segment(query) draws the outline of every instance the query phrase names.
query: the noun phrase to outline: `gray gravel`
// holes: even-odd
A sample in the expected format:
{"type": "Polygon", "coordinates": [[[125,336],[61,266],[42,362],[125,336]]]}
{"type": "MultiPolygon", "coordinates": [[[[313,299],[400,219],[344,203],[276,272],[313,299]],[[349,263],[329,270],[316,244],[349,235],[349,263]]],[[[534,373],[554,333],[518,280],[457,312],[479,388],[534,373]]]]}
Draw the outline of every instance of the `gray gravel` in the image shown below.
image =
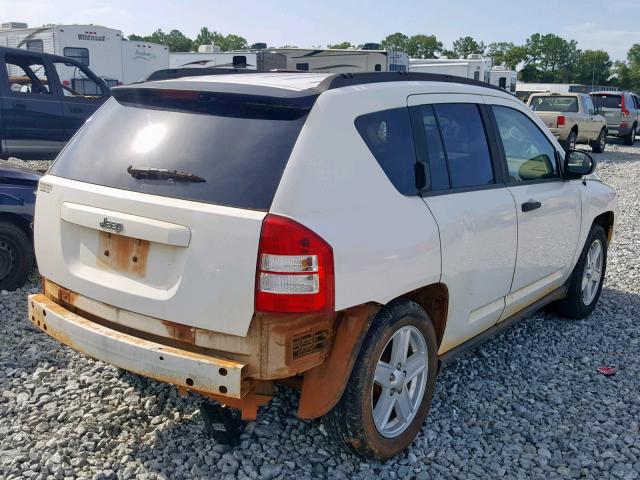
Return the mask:
{"type": "Polygon", "coordinates": [[[605,478],[635,479],[640,476],[640,246],[640,146],[611,145],[605,154],[597,155],[599,175],[620,193],[620,214],[617,237],[610,254],[606,285],[599,306],[591,317],[580,322],[562,320],[548,313],[538,313],[447,367],[439,380],[430,416],[420,436],[406,453],[384,464],[363,461],[340,451],[329,441],[319,421],[301,421],[294,416],[298,397],[284,389],[264,411],[257,422],[249,424],[239,448],[218,445],[205,434],[194,399],[181,399],[170,386],[146,380],[84,357],[37,332],[25,319],[25,295],[38,290],[37,276],[21,291],[0,294],[0,478],[247,478],[461,478],[520,478],[524,479],[605,478]],[[614,366],[618,371],[614,377],[605,377],[595,372],[599,366],[614,366]]]}

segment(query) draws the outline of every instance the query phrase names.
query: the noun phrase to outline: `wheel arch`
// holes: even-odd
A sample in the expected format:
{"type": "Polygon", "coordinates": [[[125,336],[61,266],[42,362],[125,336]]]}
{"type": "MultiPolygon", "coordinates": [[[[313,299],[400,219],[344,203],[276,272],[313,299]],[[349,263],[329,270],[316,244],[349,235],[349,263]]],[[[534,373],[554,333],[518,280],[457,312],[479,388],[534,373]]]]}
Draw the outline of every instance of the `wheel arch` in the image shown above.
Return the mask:
{"type": "MultiPolygon", "coordinates": [[[[325,415],[338,403],[345,389],[362,344],[374,318],[382,306],[378,303],[371,302],[339,312],[333,336],[333,345],[325,361],[320,365],[305,372],[303,381],[298,413],[299,418],[312,419],[325,415]]],[[[421,287],[392,299],[388,303],[404,299],[416,302],[426,311],[434,326],[438,349],[445,332],[448,311],[449,297],[448,289],[444,283],[436,283],[421,287]]]]}
{"type": "Polygon", "coordinates": [[[601,226],[604,230],[607,238],[607,243],[610,244],[613,238],[613,232],[615,220],[615,215],[613,211],[608,211],[603,213],[602,213],[595,217],[592,224],[596,224],[601,226]]]}
{"type": "Polygon", "coordinates": [[[25,233],[29,239],[33,242],[33,237],[29,220],[23,216],[12,213],[6,212],[0,212],[0,222],[4,222],[9,223],[15,225],[21,229],[25,233]]]}

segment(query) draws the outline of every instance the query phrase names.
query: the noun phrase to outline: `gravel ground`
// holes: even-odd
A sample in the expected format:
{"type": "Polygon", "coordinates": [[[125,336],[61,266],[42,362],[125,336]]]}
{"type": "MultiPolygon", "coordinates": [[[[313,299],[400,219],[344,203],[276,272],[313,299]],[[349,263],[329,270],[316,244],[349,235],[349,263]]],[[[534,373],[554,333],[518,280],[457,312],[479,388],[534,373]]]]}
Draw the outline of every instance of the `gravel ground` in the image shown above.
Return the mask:
{"type": "Polygon", "coordinates": [[[101,362],[92,361],[36,331],[25,319],[26,295],[39,289],[36,275],[22,291],[0,294],[0,478],[266,478],[497,478],[611,478],[634,479],[640,476],[640,330],[637,323],[640,309],[640,146],[625,147],[616,143],[599,156],[598,174],[620,192],[620,214],[616,240],[610,252],[607,279],[599,307],[586,321],[565,321],[547,313],[538,313],[447,367],[439,379],[431,413],[419,437],[405,454],[385,463],[365,462],[334,447],[319,421],[301,421],[294,416],[298,397],[285,389],[262,412],[257,422],[249,424],[238,447],[232,448],[217,444],[205,434],[195,399],[181,399],[173,388],[123,372],[101,362]],[[611,378],[595,373],[599,366],[613,366],[619,371],[611,378]]]}

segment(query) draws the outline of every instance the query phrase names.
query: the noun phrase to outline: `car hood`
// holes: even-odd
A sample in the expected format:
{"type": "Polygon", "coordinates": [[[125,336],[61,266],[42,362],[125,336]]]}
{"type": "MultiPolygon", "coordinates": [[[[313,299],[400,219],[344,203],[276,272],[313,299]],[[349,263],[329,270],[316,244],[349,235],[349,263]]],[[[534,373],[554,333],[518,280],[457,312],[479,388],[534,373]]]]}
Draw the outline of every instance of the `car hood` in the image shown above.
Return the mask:
{"type": "Polygon", "coordinates": [[[36,171],[29,168],[3,162],[0,162],[0,178],[8,179],[25,180],[31,180],[34,182],[38,182],[42,174],[36,171]]]}

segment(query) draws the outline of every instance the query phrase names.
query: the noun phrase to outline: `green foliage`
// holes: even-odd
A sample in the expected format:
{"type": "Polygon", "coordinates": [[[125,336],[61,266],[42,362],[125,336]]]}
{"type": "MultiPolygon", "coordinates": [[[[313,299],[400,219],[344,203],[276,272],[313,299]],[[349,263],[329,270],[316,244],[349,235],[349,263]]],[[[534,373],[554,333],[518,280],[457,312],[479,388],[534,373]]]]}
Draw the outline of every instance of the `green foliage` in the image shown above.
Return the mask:
{"type": "Polygon", "coordinates": [[[389,35],[383,40],[381,42],[381,48],[387,50],[394,50],[406,52],[408,44],[409,37],[397,31],[396,33],[389,35]]]}
{"type": "Polygon", "coordinates": [[[640,93],[640,44],[634,44],[629,50],[627,54],[627,58],[626,62],[616,62],[615,67],[615,73],[617,82],[621,89],[630,90],[640,93]]]}
{"type": "Polygon", "coordinates": [[[407,40],[405,52],[412,58],[436,58],[436,54],[441,52],[443,48],[443,44],[433,35],[414,35],[407,40]]]}
{"type": "Polygon", "coordinates": [[[517,46],[511,42],[495,42],[490,44],[487,49],[487,56],[491,58],[494,65],[505,65],[508,69],[515,70],[519,64],[525,60],[527,53],[526,48],[522,46],[517,46]]]}
{"type": "Polygon", "coordinates": [[[550,82],[569,83],[572,79],[580,54],[575,40],[568,41],[556,35],[535,33],[526,40],[525,46],[527,54],[524,61],[526,69],[522,75],[523,81],[536,82],[550,82]]]}
{"type": "Polygon", "coordinates": [[[469,36],[465,36],[467,37],[462,37],[453,42],[453,50],[456,57],[461,58],[467,58],[468,55],[473,54],[484,54],[486,48],[484,42],[478,42],[473,38],[469,36]]]}
{"type": "Polygon", "coordinates": [[[190,39],[177,29],[171,30],[168,34],[159,28],[150,35],[143,36],[132,34],[128,36],[128,40],[147,41],[162,44],[168,46],[171,52],[183,52],[196,51],[200,45],[210,44],[214,44],[220,47],[221,51],[238,50],[243,50],[248,48],[248,43],[245,38],[234,34],[223,35],[215,31],[211,31],[206,27],[202,27],[195,40],[190,39]]]}
{"type": "Polygon", "coordinates": [[[347,41],[345,41],[340,43],[327,45],[327,48],[332,49],[346,49],[355,48],[354,45],[347,41]]]}
{"type": "Polygon", "coordinates": [[[607,52],[602,50],[586,50],[579,53],[576,63],[573,70],[572,82],[589,85],[600,85],[607,84],[611,76],[613,64],[607,52]]]}

